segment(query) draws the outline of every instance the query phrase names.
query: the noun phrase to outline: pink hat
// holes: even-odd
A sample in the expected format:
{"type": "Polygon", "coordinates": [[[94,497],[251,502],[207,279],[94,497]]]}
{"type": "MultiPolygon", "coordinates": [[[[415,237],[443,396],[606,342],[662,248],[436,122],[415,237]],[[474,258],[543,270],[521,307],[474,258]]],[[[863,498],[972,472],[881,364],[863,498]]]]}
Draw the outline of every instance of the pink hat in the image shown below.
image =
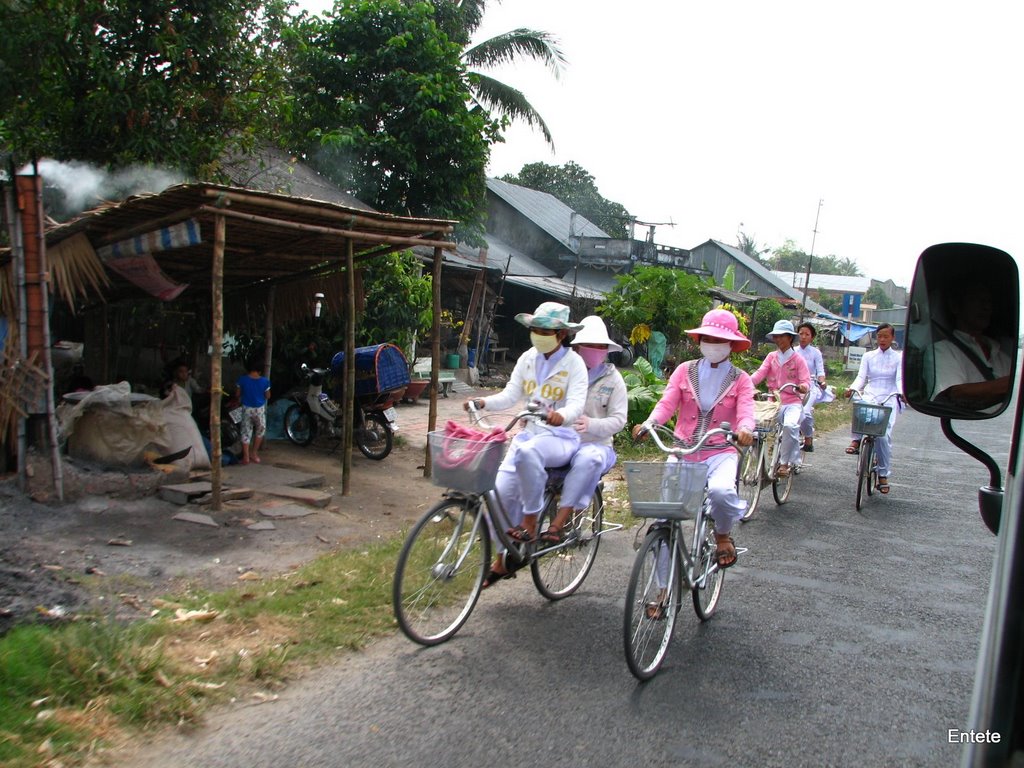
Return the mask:
{"type": "Polygon", "coordinates": [[[738,353],[746,350],[751,346],[751,342],[739,332],[737,319],[733,313],[722,309],[715,309],[706,313],[699,328],[689,330],[685,332],[696,340],[703,335],[721,339],[726,339],[732,342],[732,350],[738,353]]]}

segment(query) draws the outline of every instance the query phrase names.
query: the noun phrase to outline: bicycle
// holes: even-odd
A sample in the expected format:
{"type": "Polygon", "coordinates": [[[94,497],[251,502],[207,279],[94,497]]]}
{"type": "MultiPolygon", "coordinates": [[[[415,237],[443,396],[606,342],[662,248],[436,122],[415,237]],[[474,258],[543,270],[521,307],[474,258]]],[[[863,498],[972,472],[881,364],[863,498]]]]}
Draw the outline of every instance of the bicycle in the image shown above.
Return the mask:
{"type": "MultiPolygon", "coordinates": [[[[604,523],[603,481],[596,487],[590,506],[574,513],[563,529],[566,533],[565,542],[549,545],[538,540],[527,543],[515,541],[506,533],[510,523],[493,484],[508,443],[459,438],[436,431],[427,434],[433,463],[432,483],[446,489],[440,502],[427,511],[411,529],[399,555],[392,586],[393,609],[401,631],[412,641],[429,647],[449,640],[468,619],[476,604],[491,563],[491,535],[506,547],[506,566],[511,574],[529,565],[534,586],[548,601],[560,600],[576,592],[592,569],[602,535],[622,528],[622,524],[604,523]]],[[[568,467],[549,469],[542,511],[538,517],[537,530],[545,530],[557,513],[561,484],[568,467]]],[[[516,414],[503,431],[509,432],[521,419],[544,420],[537,406],[516,414]]],[[[471,419],[477,409],[470,407],[471,419]]]]}
{"type": "Polygon", "coordinates": [[[737,492],[748,504],[741,521],[748,521],[753,515],[758,503],[763,485],[767,482],[771,482],[773,497],[779,506],[788,500],[792,487],[793,479],[798,470],[795,464],[785,477],[778,474],[781,458],[780,450],[783,427],[777,417],[781,405],[780,394],[790,388],[797,392],[798,386],[790,382],[785,384],[777,391],[766,393],[755,393],[755,444],[741,455],[737,473],[737,492]]]}
{"type": "MultiPolygon", "coordinates": [[[[702,622],[711,619],[720,598],[725,574],[718,564],[716,538],[706,488],[708,465],[700,462],[668,461],[664,462],[623,462],[631,510],[635,516],[655,518],[636,556],[628,583],[623,624],[623,635],[626,660],[632,675],[645,681],[656,674],[666,656],[677,614],[681,606],[683,588],[690,590],[695,613],[702,622]],[[693,535],[688,546],[681,522],[693,520],[693,535]]],[[[709,430],[693,448],[667,447],[657,432],[670,433],[665,427],[657,426],[648,430],[658,448],[671,456],[680,457],[699,451],[712,436],[723,435],[731,442],[735,436],[726,422],[720,428],[709,430]]]]}
{"type": "Polygon", "coordinates": [[[875,439],[885,435],[892,410],[886,403],[895,396],[898,406],[901,396],[897,393],[892,393],[879,402],[874,402],[864,399],[864,392],[851,388],[851,396],[855,398],[852,404],[852,432],[861,435],[858,446],[857,483],[855,497],[855,507],[858,512],[861,508],[865,489],[868,496],[872,495],[878,483],[877,459],[874,448],[875,439]]]}

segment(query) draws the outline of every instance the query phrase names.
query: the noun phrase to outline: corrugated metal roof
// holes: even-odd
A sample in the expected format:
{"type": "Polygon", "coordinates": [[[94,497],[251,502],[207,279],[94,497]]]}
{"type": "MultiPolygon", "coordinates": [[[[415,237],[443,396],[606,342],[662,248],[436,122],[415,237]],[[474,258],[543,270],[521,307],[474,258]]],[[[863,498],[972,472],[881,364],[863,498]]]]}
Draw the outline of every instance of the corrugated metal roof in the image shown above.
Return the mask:
{"type": "Polygon", "coordinates": [[[578,240],[574,241],[570,238],[591,237],[610,237],[607,233],[551,194],[516,185],[494,178],[489,178],[486,182],[489,190],[507,203],[569,250],[575,253],[578,249],[578,240]]]}
{"type": "Polygon", "coordinates": [[[871,278],[856,276],[849,276],[812,273],[808,277],[805,272],[774,270],[773,274],[802,293],[806,280],[810,290],[825,290],[837,293],[864,293],[871,287],[871,278]]]}
{"type": "MultiPolygon", "coordinates": [[[[556,273],[536,261],[521,251],[488,233],[484,238],[488,246],[483,265],[486,269],[503,273],[507,270],[510,275],[537,277],[556,277],[556,273]]],[[[445,260],[462,266],[479,268],[482,264],[480,260],[480,249],[460,242],[455,252],[446,254],[445,260]]]]}
{"type": "Polygon", "coordinates": [[[574,285],[558,277],[542,277],[510,276],[505,279],[510,283],[526,287],[556,296],[567,298],[573,297],[594,300],[600,300],[604,299],[604,293],[581,285],[574,285]]]}
{"type": "MultiPolygon", "coordinates": [[[[711,239],[711,241],[740,263],[763,279],[763,280],[776,288],[780,294],[786,296],[799,303],[803,303],[803,293],[790,285],[773,272],[739,249],[711,239]]],[[[808,298],[806,308],[814,313],[826,312],[825,308],[812,299],[808,298]]]]}

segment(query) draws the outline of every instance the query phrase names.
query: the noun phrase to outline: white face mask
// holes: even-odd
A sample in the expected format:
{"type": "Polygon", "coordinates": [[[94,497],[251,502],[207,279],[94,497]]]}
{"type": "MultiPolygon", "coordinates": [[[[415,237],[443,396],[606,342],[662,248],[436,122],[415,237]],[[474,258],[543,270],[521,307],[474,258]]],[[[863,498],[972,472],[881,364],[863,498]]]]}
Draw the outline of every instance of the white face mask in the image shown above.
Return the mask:
{"type": "Polygon", "coordinates": [[[714,343],[702,341],[700,344],[700,350],[703,357],[713,364],[719,363],[727,359],[731,353],[731,342],[718,343],[714,343]]]}
{"type": "Polygon", "coordinates": [[[553,352],[560,344],[557,334],[549,335],[542,335],[531,332],[530,337],[532,346],[542,354],[547,354],[553,352]]]}

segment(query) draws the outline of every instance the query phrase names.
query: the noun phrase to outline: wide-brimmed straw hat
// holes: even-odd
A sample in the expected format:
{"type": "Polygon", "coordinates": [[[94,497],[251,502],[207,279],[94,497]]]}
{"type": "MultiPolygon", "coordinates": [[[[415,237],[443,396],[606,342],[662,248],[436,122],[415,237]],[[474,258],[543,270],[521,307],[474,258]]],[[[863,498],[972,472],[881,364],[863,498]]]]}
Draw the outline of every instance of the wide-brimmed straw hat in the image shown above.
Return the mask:
{"type": "Polygon", "coordinates": [[[595,315],[591,315],[583,318],[580,322],[581,330],[576,333],[571,342],[572,345],[591,344],[603,344],[608,345],[608,352],[621,352],[623,347],[610,339],[605,324],[601,318],[595,315]]]}
{"type": "Polygon", "coordinates": [[[778,320],[774,325],[772,331],[767,334],[766,337],[769,341],[772,341],[774,336],[786,334],[795,337],[799,336],[790,320],[778,320]]]}
{"type": "Polygon", "coordinates": [[[583,326],[579,324],[569,323],[570,310],[568,306],[554,302],[544,302],[537,307],[535,314],[520,313],[515,316],[516,321],[527,327],[558,330],[566,330],[573,332],[579,331],[583,326]]]}
{"type": "Polygon", "coordinates": [[[708,336],[731,341],[733,352],[741,352],[747,350],[751,345],[750,340],[739,332],[737,319],[733,313],[727,310],[715,309],[705,313],[700,327],[685,332],[697,341],[700,336],[708,336]]]}

